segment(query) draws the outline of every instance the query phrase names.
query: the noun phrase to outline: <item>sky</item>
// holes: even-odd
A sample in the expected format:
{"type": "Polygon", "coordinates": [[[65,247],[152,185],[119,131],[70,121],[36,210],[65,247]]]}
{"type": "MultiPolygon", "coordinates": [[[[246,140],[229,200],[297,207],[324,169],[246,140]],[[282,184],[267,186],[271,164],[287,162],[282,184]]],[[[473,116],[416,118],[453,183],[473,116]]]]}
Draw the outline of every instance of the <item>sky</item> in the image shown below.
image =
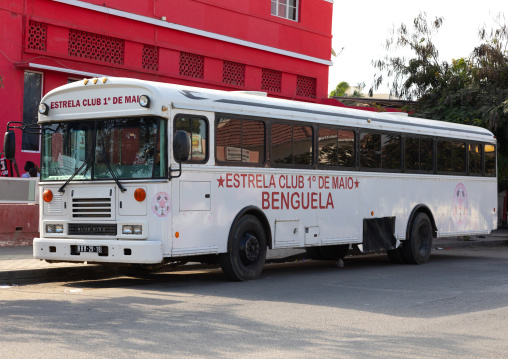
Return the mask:
{"type": "MultiPolygon", "coordinates": [[[[428,21],[440,17],[444,17],[443,25],[434,37],[434,42],[439,51],[440,60],[449,62],[453,59],[469,56],[473,49],[480,43],[478,37],[478,29],[485,24],[492,26],[497,14],[502,13],[508,18],[508,1],[492,0],[473,1],[435,0],[416,1],[400,0],[375,1],[371,0],[357,1],[334,0],[333,11],[332,38],[332,46],[338,57],[331,56],[334,65],[330,67],[328,92],[335,88],[340,81],[347,81],[352,87],[362,82],[367,86],[363,92],[367,93],[372,84],[376,70],[370,62],[383,58],[387,53],[384,45],[389,35],[389,29],[397,28],[403,23],[412,28],[413,20],[421,12],[426,12],[428,21]]],[[[388,87],[384,85],[375,93],[389,93],[388,87]]]]}

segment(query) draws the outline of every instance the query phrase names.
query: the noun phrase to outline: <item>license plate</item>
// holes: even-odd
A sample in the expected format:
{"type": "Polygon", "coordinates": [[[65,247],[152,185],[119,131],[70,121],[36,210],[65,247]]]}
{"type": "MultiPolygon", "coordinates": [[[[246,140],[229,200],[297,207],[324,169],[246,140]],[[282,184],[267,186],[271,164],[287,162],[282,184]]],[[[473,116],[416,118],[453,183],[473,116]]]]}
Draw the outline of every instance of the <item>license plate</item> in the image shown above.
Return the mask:
{"type": "Polygon", "coordinates": [[[79,253],[85,252],[86,253],[97,253],[101,254],[102,252],[102,246],[93,246],[81,245],[77,245],[76,248],[76,252],[79,253]]]}

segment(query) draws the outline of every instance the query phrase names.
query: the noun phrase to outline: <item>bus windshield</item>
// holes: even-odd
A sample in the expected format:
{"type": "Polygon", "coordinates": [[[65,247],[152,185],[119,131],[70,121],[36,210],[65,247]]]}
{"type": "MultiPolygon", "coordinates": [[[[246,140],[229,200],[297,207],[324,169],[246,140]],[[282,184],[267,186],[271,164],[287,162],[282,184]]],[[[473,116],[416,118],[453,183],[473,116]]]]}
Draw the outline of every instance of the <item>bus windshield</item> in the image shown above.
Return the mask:
{"type": "Polygon", "coordinates": [[[53,123],[42,125],[42,147],[41,180],[67,180],[74,175],[73,180],[94,180],[113,179],[115,176],[120,179],[134,179],[167,178],[167,154],[166,120],[155,117],[136,117],[132,118],[117,118],[101,120],[53,123]]]}

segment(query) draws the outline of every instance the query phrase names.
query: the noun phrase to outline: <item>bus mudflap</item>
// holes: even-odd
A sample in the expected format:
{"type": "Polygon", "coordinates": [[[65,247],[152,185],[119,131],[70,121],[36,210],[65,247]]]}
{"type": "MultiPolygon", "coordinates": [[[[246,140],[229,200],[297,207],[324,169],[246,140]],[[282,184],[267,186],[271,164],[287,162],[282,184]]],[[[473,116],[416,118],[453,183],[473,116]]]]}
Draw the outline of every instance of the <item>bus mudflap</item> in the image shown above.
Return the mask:
{"type": "Polygon", "coordinates": [[[395,228],[395,216],[391,217],[372,218],[368,219],[364,218],[363,223],[363,248],[362,252],[367,253],[376,252],[382,250],[391,250],[396,248],[397,242],[396,238],[394,234],[395,228]]]}

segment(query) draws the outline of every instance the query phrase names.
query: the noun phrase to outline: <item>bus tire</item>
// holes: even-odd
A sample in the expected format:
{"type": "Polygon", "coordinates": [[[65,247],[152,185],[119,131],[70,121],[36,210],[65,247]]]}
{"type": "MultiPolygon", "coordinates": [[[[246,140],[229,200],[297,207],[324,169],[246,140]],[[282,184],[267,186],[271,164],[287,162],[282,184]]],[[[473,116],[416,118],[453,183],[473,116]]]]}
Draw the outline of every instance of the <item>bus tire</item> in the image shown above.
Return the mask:
{"type": "Polygon", "coordinates": [[[402,248],[403,259],[410,264],[423,264],[428,261],[431,253],[433,234],[431,221],[425,213],[421,212],[416,215],[411,225],[409,236],[404,242],[402,248]]]}
{"type": "Polygon", "coordinates": [[[349,250],[350,246],[349,244],[342,244],[344,245],[339,245],[323,246],[319,247],[321,258],[325,260],[336,260],[343,259],[347,254],[349,250]]]}
{"type": "Polygon", "coordinates": [[[230,252],[219,254],[219,261],[223,272],[228,279],[234,281],[242,281],[253,280],[259,277],[265,263],[267,251],[267,242],[264,228],[259,220],[254,215],[245,215],[236,222],[231,233],[230,242],[230,252]]]}

